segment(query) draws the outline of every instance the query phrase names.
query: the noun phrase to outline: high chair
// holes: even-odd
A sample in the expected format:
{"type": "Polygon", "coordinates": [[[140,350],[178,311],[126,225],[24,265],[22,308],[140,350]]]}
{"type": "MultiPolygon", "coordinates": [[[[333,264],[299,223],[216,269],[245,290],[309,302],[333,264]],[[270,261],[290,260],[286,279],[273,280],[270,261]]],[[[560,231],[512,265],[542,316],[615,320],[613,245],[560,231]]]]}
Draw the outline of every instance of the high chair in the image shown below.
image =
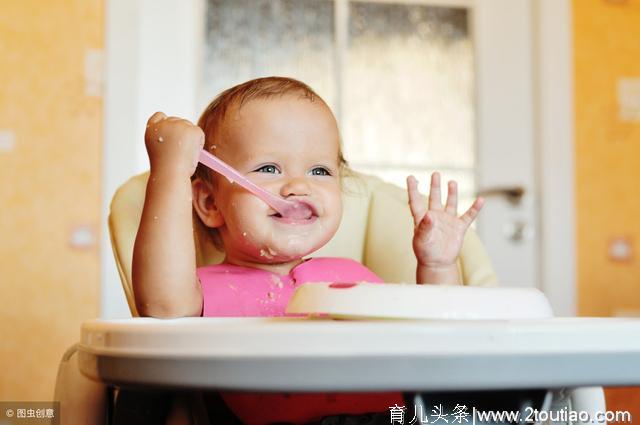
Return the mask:
{"type": "MultiPolygon", "coordinates": [[[[343,179],[343,192],[344,212],[339,231],[328,244],[313,255],[351,258],[362,263],[387,282],[415,282],[416,261],[412,249],[413,222],[408,205],[406,190],[384,182],[376,177],[354,173],[343,179]]],[[[132,316],[138,316],[135,304],[131,282],[131,269],[133,248],[144,201],[148,172],[132,178],[120,187],[113,197],[109,219],[109,228],[113,251],[123,287],[132,316]]],[[[104,424],[108,390],[106,385],[89,379],[79,372],[77,347],[73,346],[65,353],[59,368],[54,400],[59,401],[64,424],[104,424]]],[[[475,231],[470,228],[465,237],[458,263],[464,284],[474,286],[497,286],[497,279],[487,254],[475,231]]],[[[556,397],[556,406],[569,406],[574,409],[605,411],[603,391],[599,386],[579,389],[562,390],[563,399],[556,397]]],[[[215,264],[222,260],[223,254],[217,250],[198,219],[194,219],[197,265],[215,264]]]]}

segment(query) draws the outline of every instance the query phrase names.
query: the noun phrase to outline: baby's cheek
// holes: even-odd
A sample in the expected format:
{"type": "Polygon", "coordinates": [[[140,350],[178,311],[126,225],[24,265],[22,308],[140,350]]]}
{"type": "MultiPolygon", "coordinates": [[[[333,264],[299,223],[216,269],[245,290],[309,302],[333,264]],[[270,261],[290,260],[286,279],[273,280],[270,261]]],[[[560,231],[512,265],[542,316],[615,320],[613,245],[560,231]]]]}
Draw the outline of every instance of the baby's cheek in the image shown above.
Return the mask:
{"type": "Polygon", "coordinates": [[[320,223],[319,235],[315,249],[319,249],[331,240],[336,233],[340,223],[336,221],[332,223],[320,223]]]}
{"type": "Polygon", "coordinates": [[[336,232],[342,219],[343,210],[342,201],[339,194],[328,207],[329,208],[328,213],[329,218],[327,228],[327,232],[336,232]]]}
{"type": "Polygon", "coordinates": [[[237,212],[237,216],[236,231],[245,239],[251,241],[255,240],[261,236],[262,228],[256,221],[256,216],[247,209],[243,209],[237,212]]]}

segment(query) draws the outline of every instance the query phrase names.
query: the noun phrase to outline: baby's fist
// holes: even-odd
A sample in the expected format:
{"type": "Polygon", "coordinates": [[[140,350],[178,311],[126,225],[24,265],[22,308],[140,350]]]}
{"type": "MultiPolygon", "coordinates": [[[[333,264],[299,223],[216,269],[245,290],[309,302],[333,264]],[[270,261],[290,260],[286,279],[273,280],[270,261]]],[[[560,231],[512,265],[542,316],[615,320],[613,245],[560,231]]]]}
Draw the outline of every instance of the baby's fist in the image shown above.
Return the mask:
{"type": "Polygon", "coordinates": [[[204,145],[205,137],[203,131],[197,126],[187,120],[176,117],[167,117],[163,112],[157,112],[148,119],[145,135],[145,144],[149,157],[152,171],[172,171],[183,173],[189,177],[194,173],[198,163],[199,154],[204,145]]]}

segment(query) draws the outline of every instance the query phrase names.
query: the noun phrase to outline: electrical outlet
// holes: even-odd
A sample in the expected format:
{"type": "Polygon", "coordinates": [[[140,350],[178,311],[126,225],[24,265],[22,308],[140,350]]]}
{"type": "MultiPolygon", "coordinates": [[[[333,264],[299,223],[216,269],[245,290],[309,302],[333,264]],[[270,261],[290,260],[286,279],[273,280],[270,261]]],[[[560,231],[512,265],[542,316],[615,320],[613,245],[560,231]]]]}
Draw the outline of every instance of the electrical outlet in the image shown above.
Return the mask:
{"type": "Polygon", "coordinates": [[[85,53],[85,95],[90,96],[101,96],[103,88],[103,79],[104,69],[103,51],[99,49],[87,49],[85,53]]]}
{"type": "Polygon", "coordinates": [[[95,232],[92,226],[86,225],[79,225],[72,228],[70,235],[69,243],[72,248],[79,249],[89,249],[95,246],[96,242],[96,237],[95,232]]]}
{"type": "Polygon", "coordinates": [[[640,78],[620,78],[618,81],[618,97],[619,119],[624,122],[640,122],[640,78]]]}
{"type": "Polygon", "coordinates": [[[628,262],[632,260],[633,256],[633,250],[632,241],[627,237],[615,237],[610,241],[608,249],[608,255],[611,260],[618,262],[628,262]]]}
{"type": "Polygon", "coordinates": [[[4,129],[0,129],[0,153],[4,153],[11,152],[15,149],[15,133],[12,131],[4,129]]]}

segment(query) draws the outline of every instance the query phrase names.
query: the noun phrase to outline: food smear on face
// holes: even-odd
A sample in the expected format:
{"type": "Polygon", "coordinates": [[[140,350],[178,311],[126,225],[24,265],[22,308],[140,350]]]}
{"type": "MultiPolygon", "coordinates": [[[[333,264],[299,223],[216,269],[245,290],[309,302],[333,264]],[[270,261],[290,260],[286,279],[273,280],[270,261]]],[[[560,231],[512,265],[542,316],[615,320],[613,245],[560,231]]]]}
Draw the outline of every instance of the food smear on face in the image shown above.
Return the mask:
{"type": "Polygon", "coordinates": [[[272,259],[273,257],[272,255],[263,249],[260,249],[260,256],[268,259],[272,259]]]}

